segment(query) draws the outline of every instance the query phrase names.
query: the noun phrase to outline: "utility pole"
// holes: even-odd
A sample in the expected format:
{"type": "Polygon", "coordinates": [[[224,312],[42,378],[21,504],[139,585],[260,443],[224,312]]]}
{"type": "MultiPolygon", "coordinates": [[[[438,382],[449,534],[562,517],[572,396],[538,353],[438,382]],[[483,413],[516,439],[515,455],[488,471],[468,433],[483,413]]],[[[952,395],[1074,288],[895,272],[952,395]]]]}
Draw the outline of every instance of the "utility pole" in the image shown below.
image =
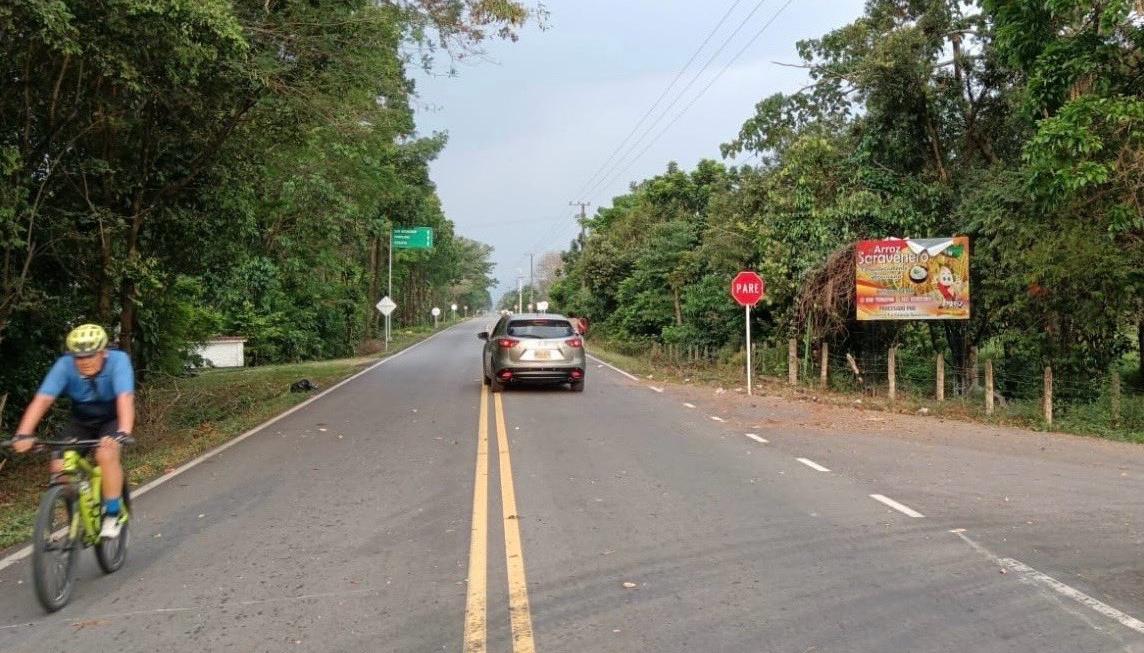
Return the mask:
{"type": "Polygon", "coordinates": [[[529,255],[530,259],[530,298],[529,305],[534,307],[535,303],[535,298],[534,294],[535,290],[534,271],[534,256],[531,252],[529,255]]]}
{"type": "Polygon", "coordinates": [[[581,230],[580,237],[580,245],[582,249],[586,241],[586,210],[588,206],[592,206],[590,202],[578,201],[569,202],[569,206],[578,206],[580,209],[580,219],[581,230]]]}
{"type": "Polygon", "coordinates": [[[518,267],[518,294],[517,313],[519,314],[523,312],[522,308],[523,300],[523,287],[522,289],[523,276],[522,272],[518,267]]]}

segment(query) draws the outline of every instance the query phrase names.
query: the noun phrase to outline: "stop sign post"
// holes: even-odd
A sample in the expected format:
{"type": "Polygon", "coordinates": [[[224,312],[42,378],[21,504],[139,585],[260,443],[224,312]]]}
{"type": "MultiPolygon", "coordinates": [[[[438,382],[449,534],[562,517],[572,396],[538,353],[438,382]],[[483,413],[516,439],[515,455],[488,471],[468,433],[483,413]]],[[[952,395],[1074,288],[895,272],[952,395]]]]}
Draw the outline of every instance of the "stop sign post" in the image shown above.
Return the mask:
{"type": "Polygon", "coordinates": [[[747,395],[753,394],[752,379],[753,368],[752,363],[751,321],[750,315],[752,306],[758,303],[765,295],[765,282],[756,272],[745,270],[738,273],[731,282],[731,294],[735,301],[744,307],[745,311],[747,363],[747,395]]]}

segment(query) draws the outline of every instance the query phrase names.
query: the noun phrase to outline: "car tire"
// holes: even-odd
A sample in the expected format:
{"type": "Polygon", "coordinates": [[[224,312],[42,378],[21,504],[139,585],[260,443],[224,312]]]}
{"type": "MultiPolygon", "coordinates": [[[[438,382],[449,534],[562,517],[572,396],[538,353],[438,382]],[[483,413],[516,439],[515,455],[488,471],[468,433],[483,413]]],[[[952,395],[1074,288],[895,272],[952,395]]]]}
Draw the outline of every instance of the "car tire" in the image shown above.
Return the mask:
{"type": "Polygon", "coordinates": [[[483,384],[487,386],[490,385],[490,377],[482,373],[482,376],[483,384]]]}
{"type": "Polygon", "coordinates": [[[501,382],[495,378],[491,378],[489,381],[489,388],[491,392],[496,393],[501,393],[505,388],[505,384],[501,382]]]}
{"type": "Polygon", "coordinates": [[[570,387],[572,392],[583,392],[585,387],[585,380],[579,380],[581,381],[571,382],[570,387]]]}

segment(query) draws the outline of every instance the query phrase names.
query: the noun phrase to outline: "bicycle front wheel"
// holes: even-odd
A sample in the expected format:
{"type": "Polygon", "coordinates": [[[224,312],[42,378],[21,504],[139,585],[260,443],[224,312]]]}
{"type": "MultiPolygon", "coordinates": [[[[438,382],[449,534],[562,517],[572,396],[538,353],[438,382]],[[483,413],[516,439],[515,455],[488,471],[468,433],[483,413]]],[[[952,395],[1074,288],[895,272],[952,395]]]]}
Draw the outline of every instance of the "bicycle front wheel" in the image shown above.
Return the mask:
{"type": "Polygon", "coordinates": [[[34,528],[32,559],[34,588],[41,605],[49,612],[56,612],[69,602],[74,586],[75,574],[80,545],[78,541],[72,539],[70,533],[72,520],[76,510],[74,491],[70,486],[56,485],[48,489],[42,497],[34,528]]]}
{"type": "MultiPolygon", "coordinates": [[[[101,539],[95,546],[95,552],[98,564],[104,573],[108,574],[113,573],[121,568],[126,558],[129,539],[129,521],[125,521],[121,524],[120,535],[113,539],[101,539]]],[[[126,513],[130,518],[131,512],[131,502],[128,484],[125,478],[121,499],[126,509],[126,513]]]]}

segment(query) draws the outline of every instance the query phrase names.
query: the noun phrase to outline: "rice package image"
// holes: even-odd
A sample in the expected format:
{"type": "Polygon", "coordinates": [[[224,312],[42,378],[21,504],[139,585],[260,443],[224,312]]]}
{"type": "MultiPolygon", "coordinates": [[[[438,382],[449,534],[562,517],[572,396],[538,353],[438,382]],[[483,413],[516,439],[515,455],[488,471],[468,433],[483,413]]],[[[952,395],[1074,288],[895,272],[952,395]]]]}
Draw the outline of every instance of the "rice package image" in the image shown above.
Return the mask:
{"type": "Polygon", "coordinates": [[[970,315],[969,238],[960,236],[949,238],[923,239],[888,238],[881,240],[860,241],[856,247],[856,320],[927,320],[942,319],[967,320],[970,315]]]}

